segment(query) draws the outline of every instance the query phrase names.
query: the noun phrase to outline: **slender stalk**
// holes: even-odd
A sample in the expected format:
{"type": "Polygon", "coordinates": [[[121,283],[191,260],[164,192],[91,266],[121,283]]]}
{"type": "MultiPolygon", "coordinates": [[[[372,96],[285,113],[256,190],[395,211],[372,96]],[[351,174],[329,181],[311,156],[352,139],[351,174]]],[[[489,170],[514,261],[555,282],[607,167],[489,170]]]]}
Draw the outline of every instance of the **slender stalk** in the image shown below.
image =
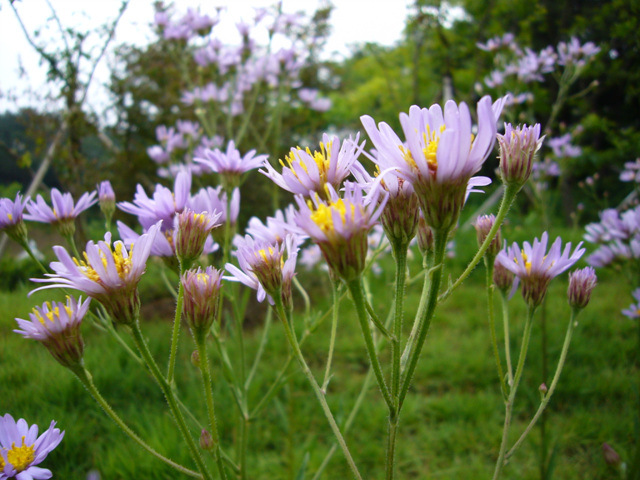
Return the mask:
{"type": "Polygon", "coordinates": [[[267,312],[265,319],[265,323],[263,327],[263,331],[258,349],[248,376],[244,384],[245,391],[249,391],[248,390],[251,384],[256,373],[266,345],[270,328],[272,321],[272,311],[270,308],[267,312]]]}
{"type": "Polygon", "coordinates": [[[205,395],[210,431],[214,444],[213,450],[215,459],[221,479],[227,479],[224,467],[221,453],[220,440],[217,425],[212,389],[212,384],[209,360],[206,344],[206,339],[205,335],[195,335],[196,346],[200,359],[200,369],[205,395]]]}
{"type": "Polygon", "coordinates": [[[518,193],[521,187],[505,185],[504,194],[494,224],[487,235],[483,243],[476,254],[463,272],[456,280],[447,291],[442,294],[439,301],[442,301],[449,297],[452,292],[461,285],[463,281],[467,278],[484,256],[491,243],[495,237],[518,193]]]}
{"type": "MultiPolygon", "coordinates": [[[[181,323],[181,316],[183,307],[184,291],[184,287],[181,281],[180,281],[173,327],[172,336],[168,366],[167,379],[168,383],[171,384],[174,376],[177,351],[179,335],[181,323]]],[[[183,270],[181,265],[180,272],[181,277],[183,270]]]]}
{"type": "Polygon", "coordinates": [[[576,310],[572,308],[572,311],[560,356],[552,382],[539,407],[536,413],[525,430],[519,438],[505,455],[505,460],[508,460],[515,452],[515,451],[521,444],[539,419],[547,406],[555,390],[564,366],[572,336],[573,330],[575,326],[575,318],[577,314],[576,310]]]}
{"type": "Polygon", "coordinates": [[[27,240],[22,241],[18,241],[18,242],[28,255],[38,266],[45,274],[49,272],[48,271],[44,266],[37,258],[30,247],[27,240]]]}
{"type": "Polygon", "coordinates": [[[487,288],[488,314],[492,348],[501,388],[504,398],[509,394],[505,382],[505,378],[500,357],[498,350],[495,324],[494,301],[494,295],[493,295],[495,287],[493,281],[494,258],[485,256],[485,264],[487,288]]]}
{"type": "MultiPolygon", "coordinates": [[[[398,399],[398,412],[400,411],[412,380],[422,348],[425,342],[426,338],[438,301],[438,293],[440,286],[444,265],[444,259],[449,229],[439,230],[434,232],[434,266],[430,272],[428,295],[426,302],[426,306],[423,311],[419,309],[418,314],[423,316],[415,318],[418,323],[415,340],[411,350],[408,355],[408,363],[406,369],[402,372],[401,387],[398,399]]],[[[425,278],[425,287],[428,281],[425,278]]],[[[422,296],[426,296],[424,290],[422,296]]]]}
{"type": "Polygon", "coordinates": [[[346,443],[332,413],[324,395],[313,374],[307,364],[300,349],[297,338],[291,328],[289,320],[280,295],[275,295],[274,299],[276,310],[282,322],[288,342],[298,362],[309,382],[320,404],[334,434],[356,479],[363,480],[353,459],[346,443]]]}
{"type": "Polygon", "coordinates": [[[353,301],[364,338],[366,347],[369,357],[379,388],[391,414],[395,415],[395,403],[386,384],[378,356],[375,350],[372,333],[369,324],[369,316],[367,315],[362,283],[362,278],[359,277],[347,283],[347,285],[353,301]]]}
{"type": "Polygon", "coordinates": [[[69,234],[64,236],[66,240],[73,252],[76,258],[79,260],[82,258],[77,247],[75,241],[74,236],[73,234],[69,234]]]}
{"type": "Polygon", "coordinates": [[[505,458],[508,439],[508,432],[511,420],[513,405],[514,401],[522,374],[527,354],[531,331],[533,316],[535,309],[530,307],[528,313],[523,335],[522,343],[521,347],[513,385],[510,390],[508,399],[505,404],[505,419],[500,449],[498,458],[494,472],[493,480],[497,480],[500,476],[503,467],[505,463],[505,458]]]}
{"type": "Polygon", "coordinates": [[[402,330],[404,307],[404,299],[406,276],[406,264],[408,244],[399,242],[398,246],[393,244],[393,251],[396,264],[395,277],[395,291],[394,300],[395,304],[393,326],[393,337],[391,341],[392,366],[391,377],[391,394],[394,399],[397,398],[400,386],[400,368],[401,346],[402,330]]]}
{"type": "Polygon", "coordinates": [[[108,416],[123,430],[126,435],[152,455],[168,465],[186,475],[197,478],[203,478],[200,474],[181,465],[173,461],[159,453],[146,443],[131,430],[126,424],[115,412],[106,400],[102,396],[93,382],[91,374],[83,367],[79,365],[77,368],[70,368],[70,369],[108,416]]]}
{"type": "Polygon", "coordinates": [[[431,284],[431,270],[429,267],[430,263],[426,255],[425,255],[422,262],[423,272],[423,283],[421,297],[411,331],[404,348],[400,361],[402,370],[404,370],[410,353],[413,349],[420,321],[424,316],[426,312],[429,288],[431,284]]]}
{"type": "Polygon", "coordinates": [[[150,370],[154,378],[162,390],[175,421],[186,443],[192,457],[198,468],[202,474],[204,479],[212,480],[212,477],[207,468],[203,460],[192,436],[189,431],[181,411],[177,403],[171,387],[167,380],[163,376],[148,347],[140,329],[138,320],[136,320],[131,327],[132,334],[135,344],[150,370]]]}
{"type": "Polygon", "coordinates": [[[504,333],[505,351],[505,359],[507,371],[507,383],[510,389],[513,384],[513,372],[511,358],[510,336],[509,329],[509,313],[508,306],[507,297],[505,293],[501,292],[501,296],[502,310],[504,333]]]}
{"type": "Polygon", "coordinates": [[[325,394],[331,377],[331,369],[333,356],[335,345],[339,312],[340,296],[339,288],[340,286],[340,281],[332,279],[332,297],[333,301],[332,308],[332,317],[330,341],[326,367],[324,377],[321,388],[325,394]]]}

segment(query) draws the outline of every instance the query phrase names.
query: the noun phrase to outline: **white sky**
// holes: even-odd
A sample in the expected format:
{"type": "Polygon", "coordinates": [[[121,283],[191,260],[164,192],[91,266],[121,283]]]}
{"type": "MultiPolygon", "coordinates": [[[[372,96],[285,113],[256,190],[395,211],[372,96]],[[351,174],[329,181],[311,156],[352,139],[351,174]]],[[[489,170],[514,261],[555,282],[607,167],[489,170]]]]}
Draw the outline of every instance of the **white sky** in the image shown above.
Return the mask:
{"type": "MultiPolygon", "coordinates": [[[[411,0],[333,0],[334,8],[331,18],[332,33],[325,49],[325,56],[347,56],[350,51],[349,46],[359,43],[374,42],[384,45],[391,45],[400,39],[411,0]]],[[[28,43],[7,0],[0,0],[0,111],[37,104],[37,101],[24,93],[27,86],[40,93],[46,91],[46,68],[39,64],[39,56],[28,43]],[[17,102],[7,99],[8,94],[18,98],[17,102]],[[19,75],[22,66],[27,75],[19,75]]],[[[121,2],[117,0],[50,0],[64,26],[74,26],[82,30],[96,28],[115,19],[121,2]]],[[[112,46],[125,42],[143,45],[154,37],[149,25],[153,19],[153,0],[130,0],[128,8],[120,22],[112,46]]],[[[237,20],[244,18],[250,21],[253,16],[253,7],[264,7],[273,5],[277,0],[235,0],[228,2],[221,0],[181,0],[175,2],[177,14],[184,13],[188,7],[200,7],[201,13],[213,12],[216,6],[226,6],[228,15],[237,20]]],[[[42,29],[42,39],[55,39],[60,38],[51,16],[51,11],[45,0],[17,0],[14,4],[31,35],[38,28],[42,29]]],[[[106,99],[103,84],[108,81],[109,65],[113,58],[108,53],[100,65],[88,96],[89,103],[99,112],[106,99]]],[[[282,0],[284,12],[303,10],[310,15],[318,6],[321,0],[282,0]]],[[[235,21],[223,21],[217,28],[224,23],[234,30],[235,21]]],[[[96,42],[100,36],[92,34],[96,42]]]]}

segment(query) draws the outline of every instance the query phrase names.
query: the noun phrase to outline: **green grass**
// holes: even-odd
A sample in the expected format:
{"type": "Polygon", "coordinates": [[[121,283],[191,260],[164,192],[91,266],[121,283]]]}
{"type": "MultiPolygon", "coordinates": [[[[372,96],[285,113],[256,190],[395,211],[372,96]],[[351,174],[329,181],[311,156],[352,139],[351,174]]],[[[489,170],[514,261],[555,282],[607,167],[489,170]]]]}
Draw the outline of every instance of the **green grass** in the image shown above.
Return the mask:
{"type": "MultiPolygon", "coordinates": [[[[483,271],[481,267],[438,309],[402,415],[397,455],[399,479],[491,479],[500,441],[504,411],[489,341],[483,271]]],[[[548,409],[548,431],[555,450],[555,479],[614,478],[601,456],[601,443],[608,442],[626,459],[632,451],[635,388],[637,377],[637,326],[618,312],[630,303],[629,288],[615,275],[599,271],[601,279],[589,306],[580,316],[563,376],[548,409]]],[[[25,318],[32,306],[54,297],[52,291],[40,292],[27,300],[28,285],[10,293],[0,291],[0,414],[7,412],[45,428],[53,418],[66,433],[64,440],[42,465],[53,470],[55,478],[83,479],[92,468],[100,472],[103,479],[182,478],[132,443],[100,410],[72,375],[52,360],[44,348],[13,333],[15,316],[25,318]]],[[[307,478],[311,478],[333,442],[332,434],[304,376],[294,367],[285,387],[251,426],[248,479],[293,479],[307,456],[307,478]]],[[[158,451],[187,466],[193,465],[153,380],[112,338],[87,323],[82,327],[86,346],[85,362],[101,392],[126,422],[158,451]]],[[[342,304],[333,377],[329,386],[328,400],[339,422],[345,421],[367,373],[367,356],[355,315],[346,299],[342,304]]],[[[364,479],[382,478],[386,438],[386,409],[374,381],[355,423],[345,436],[364,479]]],[[[541,379],[540,328],[535,323],[526,370],[516,402],[511,442],[515,441],[537,408],[541,379]]],[[[176,380],[180,397],[202,423],[206,417],[198,372],[189,361],[194,345],[187,331],[182,331],[176,380]]],[[[551,377],[560,350],[569,315],[565,276],[552,282],[546,307],[551,377]]],[[[238,428],[234,403],[222,375],[218,356],[213,353],[214,392],[223,446],[233,457],[238,428]]],[[[249,396],[250,408],[258,402],[288,354],[281,326],[274,320],[260,370],[249,396]]],[[[148,312],[142,328],[160,365],[165,367],[170,333],[171,303],[164,302],[148,312]]],[[[539,432],[536,428],[503,472],[504,479],[538,479],[539,432]]],[[[302,349],[319,379],[326,359],[330,325],[326,320],[302,349]]],[[[386,272],[370,281],[373,303],[383,318],[391,302],[393,272],[390,258],[381,259],[386,272]]],[[[264,306],[251,305],[246,323],[247,365],[251,364],[261,336],[264,306]]],[[[519,295],[511,300],[512,355],[516,357],[526,309],[519,295]]],[[[301,274],[303,284],[314,284],[312,300],[323,309],[329,308],[330,292],[317,277],[301,274]]],[[[350,478],[348,467],[338,450],[322,479],[350,478]]],[[[144,304],[153,302],[163,287],[154,269],[145,277],[144,304]]],[[[419,281],[407,293],[407,328],[419,300],[419,281]]],[[[457,274],[471,255],[459,253],[448,268],[457,274]]],[[[471,251],[474,232],[464,232],[458,250],[471,251]]],[[[509,240],[531,238],[518,226],[507,230],[509,240]]],[[[230,337],[226,342],[234,362],[238,347],[230,337]]],[[[500,307],[496,301],[497,327],[501,343],[500,307]]],[[[411,261],[412,273],[418,273],[419,259],[411,261]]],[[[200,426],[189,420],[189,427],[197,434],[200,426]]],[[[564,230],[563,238],[578,236],[564,230]]],[[[303,329],[298,318],[298,334],[303,329]]]]}

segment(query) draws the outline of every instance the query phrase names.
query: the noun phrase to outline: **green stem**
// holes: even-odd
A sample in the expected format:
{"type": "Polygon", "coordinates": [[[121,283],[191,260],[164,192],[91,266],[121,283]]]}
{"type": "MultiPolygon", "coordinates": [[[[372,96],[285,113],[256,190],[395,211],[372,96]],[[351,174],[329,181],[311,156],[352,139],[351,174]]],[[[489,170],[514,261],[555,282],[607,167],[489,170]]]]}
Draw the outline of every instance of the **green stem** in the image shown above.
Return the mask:
{"type": "Polygon", "coordinates": [[[442,301],[449,297],[452,292],[464,281],[475,268],[480,261],[484,256],[491,243],[495,237],[518,193],[522,186],[505,185],[504,193],[499,210],[496,216],[494,224],[487,235],[483,243],[476,254],[463,272],[447,291],[442,294],[439,301],[442,301]]]}
{"type": "Polygon", "coordinates": [[[272,311],[270,308],[267,312],[264,325],[260,343],[253,363],[248,376],[244,384],[245,391],[248,391],[251,384],[256,373],[266,345],[270,328],[272,321],[272,311]]]}
{"type": "Polygon", "coordinates": [[[505,293],[501,291],[501,297],[503,320],[504,333],[505,351],[505,358],[507,370],[507,383],[510,389],[513,384],[513,372],[511,358],[510,336],[509,329],[509,314],[507,297],[505,293]]]}
{"type": "MultiPolygon", "coordinates": [[[[430,275],[428,295],[424,311],[419,309],[418,313],[422,317],[415,317],[418,324],[416,332],[416,337],[412,349],[408,355],[408,364],[401,381],[401,388],[398,399],[398,414],[401,409],[413,377],[420,355],[423,346],[438,302],[438,293],[440,286],[444,265],[444,259],[449,229],[434,231],[434,267],[430,270],[430,275]]],[[[427,284],[427,279],[425,279],[425,287],[427,284]]],[[[426,293],[423,291],[423,299],[426,293]]]]}
{"type": "Polygon", "coordinates": [[[77,368],[69,368],[85,387],[94,399],[104,411],[124,432],[128,436],[135,442],[152,455],[168,465],[186,475],[198,478],[203,478],[200,474],[181,465],[176,463],[159,453],[146,443],[131,430],[125,423],[115,412],[106,400],[102,396],[93,382],[91,374],[83,367],[79,365],[77,368]]]}
{"type": "Polygon", "coordinates": [[[333,301],[332,310],[332,317],[330,341],[326,367],[324,377],[321,388],[325,394],[331,377],[331,369],[337,331],[338,318],[339,314],[340,295],[339,288],[341,283],[337,280],[332,280],[332,297],[333,301]]]}
{"type": "Polygon", "coordinates": [[[505,419],[500,449],[498,458],[494,472],[493,480],[498,480],[505,463],[505,458],[508,439],[508,432],[511,420],[513,405],[518,386],[522,375],[527,354],[531,331],[533,315],[535,308],[529,307],[526,324],[525,325],[518,363],[516,369],[513,386],[511,388],[508,399],[505,404],[505,419]]]}
{"type": "Polygon", "coordinates": [[[395,415],[396,410],[394,401],[385,382],[378,356],[376,352],[372,334],[369,322],[369,317],[367,314],[361,276],[348,282],[347,285],[353,301],[364,338],[365,344],[379,388],[391,414],[395,415]]]}
{"type": "Polygon", "coordinates": [[[406,343],[400,360],[401,366],[401,370],[405,369],[408,358],[412,350],[420,323],[420,320],[424,317],[427,306],[428,295],[427,293],[431,284],[431,275],[432,271],[429,267],[429,261],[425,255],[423,258],[423,283],[421,297],[412,328],[406,343]]]}
{"type": "MultiPolygon", "coordinates": [[[[170,385],[173,382],[178,344],[181,321],[181,316],[183,307],[184,291],[184,287],[181,280],[179,282],[179,288],[176,308],[173,327],[169,361],[168,366],[167,380],[170,385]]],[[[180,277],[182,274],[182,265],[180,271],[180,277]]]]}
{"type": "Polygon", "coordinates": [[[28,255],[38,266],[45,274],[49,272],[48,271],[44,266],[35,256],[26,239],[23,240],[25,241],[20,241],[18,242],[28,255]]]}
{"type": "Polygon", "coordinates": [[[572,308],[572,311],[560,356],[552,382],[539,407],[536,413],[527,427],[520,437],[506,454],[504,459],[507,460],[514,454],[515,450],[519,447],[541,416],[555,390],[564,366],[572,336],[573,330],[575,326],[575,318],[577,314],[576,310],[572,308]]]}
{"type": "Polygon", "coordinates": [[[75,256],[79,261],[83,258],[80,256],[79,250],[77,248],[73,234],[68,234],[70,235],[65,235],[65,238],[67,242],[72,250],[75,256]]]}
{"type": "Polygon", "coordinates": [[[355,478],[361,480],[363,479],[360,474],[343,437],[322,391],[306,362],[301,351],[296,337],[292,329],[280,295],[275,295],[275,307],[283,325],[288,342],[299,364],[312,387],[334,434],[341,447],[347,461],[355,478]]]}
{"type": "Polygon", "coordinates": [[[132,335],[135,343],[138,349],[163,393],[178,427],[185,441],[193,459],[205,479],[212,479],[212,478],[189,431],[181,411],[177,403],[170,385],[167,380],[163,376],[148,347],[139,326],[139,322],[137,319],[131,326],[132,335]]]}
{"type": "Polygon", "coordinates": [[[486,278],[487,289],[488,311],[489,323],[492,348],[501,388],[504,398],[507,398],[508,392],[505,382],[505,378],[499,353],[497,343],[497,339],[495,326],[494,297],[493,295],[495,287],[493,283],[494,257],[485,256],[486,278]]]}
{"type": "Polygon", "coordinates": [[[206,344],[205,335],[195,335],[196,346],[200,359],[200,368],[203,385],[205,393],[210,432],[212,436],[214,444],[214,458],[216,462],[221,479],[226,479],[226,475],[221,454],[220,440],[218,431],[213,397],[211,376],[209,360],[206,344]]]}
{"type": "Polygon", "coordinates": [[[397,245],[393,244],[393,251],[396,264],[395,277],[395,294],[394,299],[395,305],[395,309],[393,325],[393,339],[391,340],[392,360],[391,383],[391,395],[396,400],[400,386],[400,366],[402,330],[404,307],[404,299],[406,275],[406,264],[408,244],[399,242],[397,245]]]}

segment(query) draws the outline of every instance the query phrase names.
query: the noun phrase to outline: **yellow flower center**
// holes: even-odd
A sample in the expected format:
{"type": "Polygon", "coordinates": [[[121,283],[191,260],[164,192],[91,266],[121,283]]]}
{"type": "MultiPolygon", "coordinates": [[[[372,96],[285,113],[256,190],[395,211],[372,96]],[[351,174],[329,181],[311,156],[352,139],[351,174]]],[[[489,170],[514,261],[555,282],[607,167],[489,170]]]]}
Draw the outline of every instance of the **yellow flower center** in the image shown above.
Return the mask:
{"type": "Polygon", "coordinates": [[[205,284],[203,285],[208,286],[208,282],[210,277],[206,274],[204,273],[200,273],[196,275],[197,282],[200,283],[205,284]]]}
{"type": "Polygon", "coordinates": [[[257,252],[260,257],[262,257],[262,258],[264,262],[268,262],[267,255],[267,250],[269,253],[269,255],[273,255],[274,251],[272,247],[268,247],[268,249],[261,249],[257,252]]]}
{"type": "Polygon", "coordinates": [[[18,473],[23,471],[35,460],[35,450],[34,445],[28,446],[25,445],[25,436],[22,436],[22,445],[18,448],[13,441],[12,447],[7,452],[7,461],[15,468],[18,473]]]}
{"type": "Polygon", "coordinates": [[[7,213],[7,217],[9,221],[13,221],[13,215],[11,213],[7,213]]]}
{"type": "MultiPolygon", "coordinates": [[[[323,142],[319,142],[320,151],[315,151],[312,153],[308,147],[305,150],[307,154],[313,158],[318,168],[322,183],[326,183],[327,179],[327,173],[330,167],[332,142],[329,142],[326,146],[323,142]]],[[[308,172],[308,168],[304,162],[301,159],[298,152],[304,150],[300,147],[297,147],[284,157],[289,167],[296,177],[298,176],[293,168],[293,164],[297,164],[302,167],[305,172],[308,172]]],[[[287,167],[283,161],[279,159],[279,163],[284,167],[287,167]]]]}
{"type": "MultiPolygon", "coordinates": [[[[60,314],[59,306],[52,308],[51,302],[46,302],[47,307],[48,311],[43,318],[39,310],[35,308],[32,310],[34,314],[43,326],[47,327],[46,319],[47,320],[53,323],[55,320],[55,318],[59,318],[60,314]]],[[[63,306],[70,318],[72,315],[72,310],[66,305],[63,306]]]]}
{"type": "MultiPolygon", "coordinates": [[[[530,272],[531,268],[531,263],[528,259],[527,255],[525,254],[524,250],[521,250],[522,257],[524,262],[524,265],[528,273],[530,272]]],[[[518,263],[518,262],[517,258],[514,257],[514,260],[517,265],[518,263]]]]}
{"type": "Polygon", "coordinates": [[[0,472],[4,470],[5,464],[4,459],[1,453],[3,449],[0,449],[0,472]]]}
{"type": "MultiPolygon", "coordinates": [[[[109,245],[109,251],[112,256],[119,278],[124,279],[131,270],[131,255],[133,248],[133,244],[131,245],[128,256],[125,256],[126,248],[125,250],[122,243],[116,243],[114,252],[109,245]]],[[[100,276],[90,264],[86,252],[83,252],[84,260],[79,260],[74,257],[73,260],[82,270],[85,275],[90,279],[96,282],[99,282],[100,276]]],[[[107,268],[107,257],[101,249],[100,251],[100,256],[104,267],[107,268]]]]}
{"type": "MultiPolygon", "coordinates": [[[[315,211],[311,215],[311,220],[322,229],[323,232],[329,232],[335,229],[333,212],[338,211],[343,224],[346,222],[346,218],[347,206],[343,200],[339,198],[336,202],[332,202],[327,205],[323,203],[320,203],[315,211]]],[[[349,205],[352,216],[355,213],[355,205],[351,204],[349,205]]]]}

